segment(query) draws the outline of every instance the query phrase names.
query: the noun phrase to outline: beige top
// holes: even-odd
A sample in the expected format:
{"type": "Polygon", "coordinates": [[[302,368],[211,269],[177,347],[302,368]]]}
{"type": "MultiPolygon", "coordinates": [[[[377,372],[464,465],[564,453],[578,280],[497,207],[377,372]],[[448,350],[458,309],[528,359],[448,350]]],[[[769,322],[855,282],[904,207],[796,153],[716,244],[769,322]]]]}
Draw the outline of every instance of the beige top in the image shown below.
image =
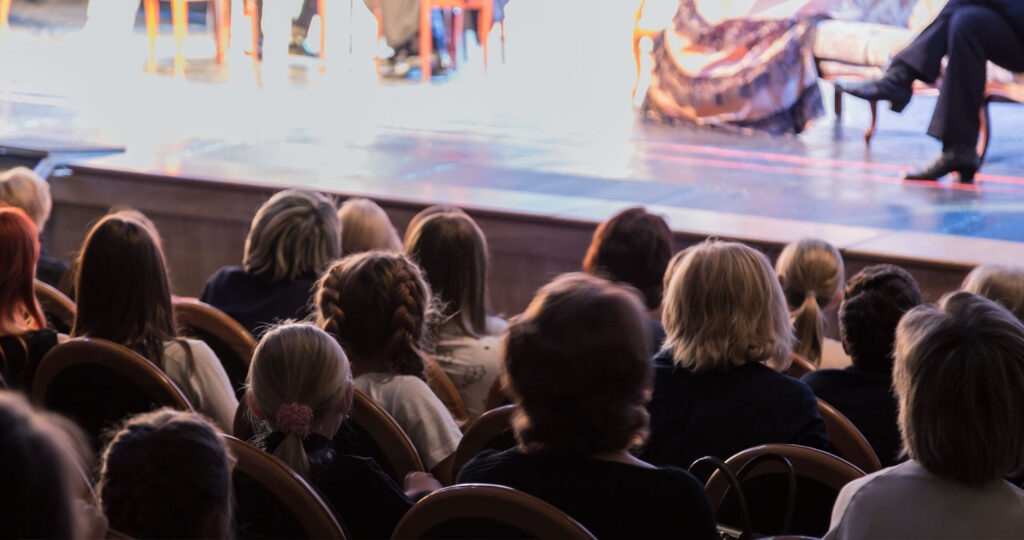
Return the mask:
{"type": "Polygon", "coordinates": [[[234,415],[238,405],[236,397],[224,368],[215,354],[206,343],[198,340],[186,339],[185,341],[191,349],[195,368],[192,374],[188,373],[184,348],[174,341],[170,341],[165,344],[163,363],[165,373],[178,387],[197,411],[213,420],[216,425],[226,433],[231,433],[234,415]]]}
{"type": "Polygon", "coordinates": [[[504,320],[494,317],[487,317],[487,335],[478,338],[465,335],[453,321],[444,325],[439,333],[438,339],[431,356],[450,379],[459,393],[470,419],[476,418],[486,410],[486,402],[491,386],[501,372],[501,343],[507,324],[504,320]]]}

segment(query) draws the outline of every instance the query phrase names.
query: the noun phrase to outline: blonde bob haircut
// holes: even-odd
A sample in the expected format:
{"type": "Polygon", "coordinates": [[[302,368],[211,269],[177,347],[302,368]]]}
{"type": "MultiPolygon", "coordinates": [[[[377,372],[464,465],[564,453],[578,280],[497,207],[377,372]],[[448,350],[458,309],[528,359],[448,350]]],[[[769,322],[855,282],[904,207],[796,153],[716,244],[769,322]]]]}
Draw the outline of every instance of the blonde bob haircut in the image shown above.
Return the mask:
{"type": "Polygon", "coordinates": [[[322,194],[297,190],[285,190],[277,193],[259,208],[254,218],[245,244],[243,266],[246,273],[274,282],[297,279],[304,276],[315,277],[331,262],[341,255],[341,226],[331,201],[322,194]]]}
{"type": "Polygon", "coordinates": [[[353,198],[345,201],[337,212],[337,216],[341,224],[343,232],[343,237],[342,241],[345,255],[377,250],[381,250],[399,253],[404,251],[401,239],[386,213],[381,207],[371,200],[363,198],[353,198]]]}
{"type": "Polygon", "coordinates": [[[50,216],[52,207],[52,200],[49,185],[46,181],[33,171],[25,167],[17,167],[0,174],[0,205],[6,205],[21,208],[35,224],[41,234],[50,216]]]}
{"type": "Polygon", "coordinates": [[[900,322],[896,334],[893,380],[899,403],[898,421],[903,440],[904,453],[936,476],[971,486],[982,486],[1019,471],[1024,461],[1024,399],[1024,325],[1001,305],[969,292],[961,291],[945,295],[936,306],[920,306],[907,313],[900,322]]]}
{"type": "Polygon", "coordinates": [[[767,258],[757,250],[740,243],[709,240],[688,249],[670,280],[664,303],[663,322],[667,336],[666,345],[672,352],[674,364],[696,372],[722,371],[754,362],[765,362],[778,371],[785,371],[791,363],[793,332],[785,299],[781,287],[767,258]]]}
{"type": "Polygon", "coordinates": [[[1020,320],[1024,322],[1024,270],[1019,268],[999,265],[982,265],[972,270],[962,283],[961,289],[984,297],[994,301],[1004,306],[1020,320]]]}

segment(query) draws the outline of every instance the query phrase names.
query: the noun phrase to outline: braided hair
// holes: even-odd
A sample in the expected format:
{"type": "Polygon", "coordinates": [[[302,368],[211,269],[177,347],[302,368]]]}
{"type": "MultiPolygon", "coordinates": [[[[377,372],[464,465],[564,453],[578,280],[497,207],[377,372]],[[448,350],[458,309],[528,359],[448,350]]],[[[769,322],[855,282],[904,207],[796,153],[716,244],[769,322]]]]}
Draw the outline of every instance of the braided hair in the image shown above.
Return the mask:
{"type": "Polygon", "coordinates": [[[337,339],[354,364],[358,364],[359,358],[371,355],[387,357],[389,371],[401,375],[412,375],[423,378],[429,336],[438,319],[438,312],[430,288],[418,267],[402,254],[380,251],[372,251],[352,255],[334,263],[324,274],[317,284],[315,299],[321,327],[337,339]]]}

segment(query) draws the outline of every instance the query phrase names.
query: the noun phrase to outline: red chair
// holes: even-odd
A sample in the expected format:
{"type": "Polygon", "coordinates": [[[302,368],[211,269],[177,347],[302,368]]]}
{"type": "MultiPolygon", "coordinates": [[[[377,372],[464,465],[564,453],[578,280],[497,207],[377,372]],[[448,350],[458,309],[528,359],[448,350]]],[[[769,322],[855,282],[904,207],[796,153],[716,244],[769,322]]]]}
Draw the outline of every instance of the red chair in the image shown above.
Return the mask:
{"type": "MultiPolygon", "coordinates": [[[[171,0],[173,28],[177,44],[177,57],[182,57],[182,43],[187,32],[188,16],[188,4],[195,2],[206,2],[209,10],[208,14],[213,17],[214,37],[217,49],[216,56],[216,62],[222,62],[229,44],[230,34],[230,0],[171,0]]],[[[148,38],[150,43],[150,54],[152,58],[155,53],[155,44],[159,23],[159,0],[143,0],[148,38]]]]}

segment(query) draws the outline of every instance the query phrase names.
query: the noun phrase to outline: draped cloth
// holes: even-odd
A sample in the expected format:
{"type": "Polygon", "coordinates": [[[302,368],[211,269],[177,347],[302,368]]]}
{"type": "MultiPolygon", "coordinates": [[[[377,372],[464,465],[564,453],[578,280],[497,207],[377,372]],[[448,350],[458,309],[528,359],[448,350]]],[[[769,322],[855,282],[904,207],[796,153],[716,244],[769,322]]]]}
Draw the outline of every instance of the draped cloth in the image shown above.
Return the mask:
{"type": "Polygon", "coordinates": [[[653,72],[643,110],[649,118],[671,123],[690,123],[739,130],[751,129],[777,133],[799,133],[813,120],[824,113],[812,48],[814,27],[818,20],[847,5],[843,0],[682,0],[669,27],[655,40],[653,72]]]}

